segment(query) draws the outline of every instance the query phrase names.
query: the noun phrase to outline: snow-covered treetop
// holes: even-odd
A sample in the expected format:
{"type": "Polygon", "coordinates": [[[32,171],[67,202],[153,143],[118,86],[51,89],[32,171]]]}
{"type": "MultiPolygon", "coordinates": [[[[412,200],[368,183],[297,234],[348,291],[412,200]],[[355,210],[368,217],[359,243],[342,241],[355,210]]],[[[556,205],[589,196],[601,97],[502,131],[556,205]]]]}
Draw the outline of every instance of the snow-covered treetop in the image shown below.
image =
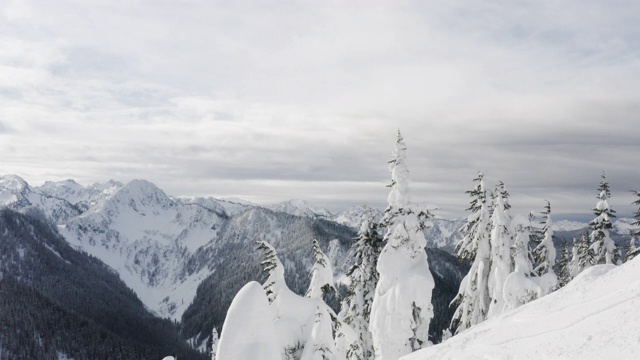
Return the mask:
{"type": "Polygon", "coordinates": [[[541,276],[547,273],[552,272],[556,262],[556,251],[553,242],[553,234],[550,202],[548,201],[542,214],[545,218],[541,221],[542,229],[542,234],[540,242],[534,250],[536,263],[537,265],[535,270],[538,275],[541,276]]]}
{"type": "MultiPolygon", "coordinates": [[[[634,213],[634,217],[638,220],[634,222],[633,221],[632,225],[640,226],[640,208],[634,213]]],[[[638,191],[633,191],[633,194],[639,198],[632,203],[635,205],[639,205],[640,207],[640,192],[638,191]]],[[[640,231],[639,229],[636,233],[635,231],[635,235],[640,236],[640,231]]]]}
{"type": "Polygon", "coordinates": [[[389,162],[389,168],[391,172],[391,184],[388,185],[391,189],[388,199],[389,206],[400,209],[408,205],[410,200],[409,187],[409,172],[406,163],[406,156],[405,152],[407,148],[404,142],[400,131],[398,131],[397,140],[392,152],[392,158],[389,162]]]}
{"type": "Polygon", "coordinates": [[[472,197],[470,206],[467,210],[472,212],[469,216],[465,225],[461,230],[465,235],[463,239],[456,245],[455,254],[461,259],[466,259],[473,260],[478,252],[479,243],[488,236],[489,230],[490,210],[486,198],[486,193],[483,173],[479,172],[478,177],[472,180],[476,183],[474,189],[466,192],[472,197]]]}
{"type": "Polygon", "coordinates": [[[275,249],[266,241],[258,241],[258,250],[262,250],[264,254],[261,263],[263,266],[263,270],[267,275],[268,277],[263,286],[266,292],[269,302],[273,302],[277,297],[282,289],[287,287],[284,276],[284,267],[278,257],[275,249]]]}
{"type": "Polygon", "coordinates": [[[313,250],[315,263],[311,271],[311,282],[308,290],[305,296],[311,298],[318,299],[322,299],[325,294],[336,291],[333,279],[333,271],[330,260],[320,247],[318,241],[314,239],[313,242],[313,250]]]}
{"type": "Polygon", "coordinates": [[[604,171],[602,174],[602,179],[599,185],[597,199],[599,200],[593,210],[596,218],[588,224],[595,230],[608,230],[612,228],[611,218],[615,217],[615,211],[611,209],[608,199],[611,198],[611,194],[608,183],[606,179],[604,171]]]}

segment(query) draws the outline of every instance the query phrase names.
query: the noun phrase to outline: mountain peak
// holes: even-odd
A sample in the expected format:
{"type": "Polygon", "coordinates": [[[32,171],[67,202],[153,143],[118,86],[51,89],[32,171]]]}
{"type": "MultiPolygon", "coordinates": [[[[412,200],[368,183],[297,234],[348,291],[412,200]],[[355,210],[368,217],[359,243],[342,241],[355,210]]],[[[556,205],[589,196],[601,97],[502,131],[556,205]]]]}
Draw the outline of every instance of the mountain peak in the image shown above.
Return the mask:
{"type": "Polygon", "coordinates": [[[0,177],[0,189],[11,189],[20,192],[25,189],[29,187],[28,183],[21,177],[17,175],[12,174],[8,174],[0,177]]]}
{"type": "Polygon", "coordinates": [[[283,212],[293,215],[305,217],[325,217],[329,218],[333,216],[327,209],[317,207],[312,205],[305,200],[297,199],[292,199],[290,200],[266,206],[267,208],[271,210],[283,212]]]}

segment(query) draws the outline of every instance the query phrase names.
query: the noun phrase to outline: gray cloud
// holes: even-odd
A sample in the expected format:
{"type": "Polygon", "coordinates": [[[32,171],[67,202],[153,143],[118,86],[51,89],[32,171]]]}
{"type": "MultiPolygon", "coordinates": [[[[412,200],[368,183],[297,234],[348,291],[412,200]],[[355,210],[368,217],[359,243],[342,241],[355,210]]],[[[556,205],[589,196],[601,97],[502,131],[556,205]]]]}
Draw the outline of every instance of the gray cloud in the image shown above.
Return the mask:
{"type": "Polygon", "coordinates": [[[295,197],[305,198],[336,210],[351,204],[366,203],[383,207],[386,200],[387,164],[398,127],[402,130],[408,145],[414,200],[439,205],[442,216],[464,216],[468,204],[467,191],[477,171],[485,171],[490,186],[503,179],[511,193],[515,211],[540,210],[548,198],[559,213],[589,215],[601,171],[606,171],[614,193],[612,202],[620,214],[631,214],[629,189],[640,189],[637,158],[640,148],[635,137],[640,89],[640,6],[635,1],[608,3],[594,1],[482,2],[462,1],[335,3],[288,3],[187,1],[178,3],[139,2],[114,5],[109,2],[63,2],[50,3],[9,2],[0,12],[0,79],[0,131],[2,135],[0,173],[16,173],[33,182],[74,177],[84,183],[114,179],[148,178],[175,195],[239,196],[255,201],[277,201],[295,197]]]}

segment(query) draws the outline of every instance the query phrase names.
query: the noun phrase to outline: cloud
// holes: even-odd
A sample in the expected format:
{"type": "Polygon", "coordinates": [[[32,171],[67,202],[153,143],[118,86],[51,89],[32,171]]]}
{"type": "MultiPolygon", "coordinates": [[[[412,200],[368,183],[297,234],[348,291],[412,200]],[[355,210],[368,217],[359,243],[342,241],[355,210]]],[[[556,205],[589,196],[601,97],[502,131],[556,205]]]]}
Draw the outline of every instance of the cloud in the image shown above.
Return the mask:
{"type": "Polygon", "coordinates": [[[640,20],[640,5],[633,1],[499,2],[446,1],[300,2],[138,2],[128,3],[63,1],[54,3],[10,3],[0,11],[7,21],[0,23],[0,93],[1,173],[18,173],[33,182],[72,177],[84,182],[146,178],[165,187],[170,194],[236,196],[259,202],[304,197],[335,209],[360,202],[384,206],[388,175],[387,164],[397,129],[402,130],[408,145],[414,200],[438,204],[443,215],[463,216],[469,204],[465,192],[478,170],[486,173],[490,184],[502,179],[511,191],[514,210],[527,211],[542,207],[547,198],[560,213],[589,213],[601,171],[605,170],[614,190],[614,204],[623,215],[631,212],[629,189],[638,188],[639,169],[633,164],[640,149],[634,135],[640,103],[640,20]]]}

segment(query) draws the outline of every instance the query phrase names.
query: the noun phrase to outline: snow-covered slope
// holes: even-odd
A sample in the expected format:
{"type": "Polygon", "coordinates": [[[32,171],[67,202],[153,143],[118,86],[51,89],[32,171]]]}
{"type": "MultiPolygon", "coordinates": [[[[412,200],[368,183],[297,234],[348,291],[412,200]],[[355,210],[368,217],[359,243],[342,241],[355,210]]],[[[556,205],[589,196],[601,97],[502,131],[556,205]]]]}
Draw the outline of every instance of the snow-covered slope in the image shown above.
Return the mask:
{"type": "Polygon", "coordinates": [[[571,231],[583,229],[588,227],[588,223],[584,223],[575,221],[565,220],[561,220],[559,221],[554,221],[552,227],[552,228],[554,232],[561,231],[571,231]]]}
{"type": "Polygon", "coordinates": [[[192,197],[190,198],[182,198],[177,200],[187,204],[197,204],[213,211],[220,213],[225,212],[228,216],[232,216],[242,212],[254,206],[243,203],[227,200],[216,199],[211,197],[203,198],[205,197],[192,197]]]}
{"type": "Polygon", "coordinates": [[[38,191],[51,197],[64,199],[78,208],[82,211],[85,211],[99,202],[109,197],[119,189],[123,187],[122,183],[112,180],[105,183],[96,183],[86,187],[79,184],[71,179],[61,181],[47,181],[39,187],[35,187],[38,191]]]}
{"type": "Polygon", "coordinates": [[[335,215],[332,219],[333,221],[343,225],[348,226],[352,228],[357,230],[359,229],[366,214],[372,211],[374,212],[374,219],[378,222],[380,222],[384,214],[379,210],[366,205],[357,206],[351,207],[335,215]]]}
{"type": "Polygon", "coordinates": [[[146,305],[160,315],[178,319],[194,297],[197,286],[209,273],[204,264],[196,264],[190,259],[197,249],[216,239],[220,227],[227,216],[197,204],[186,204],[172,200],[161,190],[151,183],[143,180],[133,180],[111,195],[94,204],[88,211],[60,226],[60,231],[71,244],[100,259],[117,271],[128,286],[132,288],[146,305]]]}
{"type": "Polygon", "coordinates": [[[273,211],[282,212],[296,216],[309,217],[321,217],[330,218],[334,216],[326,209],[317,207],[312,205],[306,201],[297,199],[293,199],[291,200],[282,202],[277,204],[268,205],[265,207],[273,211]]]}
{"type": "Polygon", "coordinates": [[[640,283],[638,276],[640,269],[640,257],[621,266],[603,265],[590,267],[563,288],[549,295],[473,327],[439,345],[416,352],[403,358],[405,360],[440,359],[473,360],[486,359],[496,360],[505,359],[640,359],[640,283]]]}
{"type": "Polygon", "coordinates": [[[49,218],[58,223],[64,222],[75,216],[79,215],[82,211],[67,200],[50,195],[30,186],[27,182],[20,177],[15,175],[5,175],[0,178],[0,207],[7,207],[15,210],[22,211],[32,207],[40,209],[49,218]]]}

